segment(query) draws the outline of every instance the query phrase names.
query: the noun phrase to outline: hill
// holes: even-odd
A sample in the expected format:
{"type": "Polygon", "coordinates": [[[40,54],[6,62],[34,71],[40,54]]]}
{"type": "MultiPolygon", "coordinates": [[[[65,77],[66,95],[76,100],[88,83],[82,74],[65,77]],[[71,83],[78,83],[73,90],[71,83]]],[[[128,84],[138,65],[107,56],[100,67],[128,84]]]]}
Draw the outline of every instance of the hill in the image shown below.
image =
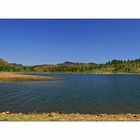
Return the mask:
{"type": "Polygon", "coordinates": [[[9,63],[1,58],[0,59],[0,65],[7,65],[9,63]]]}
{"type": "Polygon", "coordinates": [[[0,71],[15,72],[19,72],[44,73],[81,73],[99,74],[103,73],[107,74],[114,73],[140,73],[140,59],[130,60],[114,60],[107,62],[104,64],[97,64],[93,62],[88,63],[72,62],[67,61],[63,63],[57,64],[46,64],[42,65],[26,66],[21,65],[23,64],[9,63],[2,59],[0,59],[0,71]]]}
{"type": "Polygon", "coordinates": [[[10,63],[1,58],[0,59],[0,71],[2,71],[6,72],[4,71],[9,72],[14,72],[17,71],[15,72],[22,71],[23,71],[24,66],[20,64],[12,63],[10,63]]]}

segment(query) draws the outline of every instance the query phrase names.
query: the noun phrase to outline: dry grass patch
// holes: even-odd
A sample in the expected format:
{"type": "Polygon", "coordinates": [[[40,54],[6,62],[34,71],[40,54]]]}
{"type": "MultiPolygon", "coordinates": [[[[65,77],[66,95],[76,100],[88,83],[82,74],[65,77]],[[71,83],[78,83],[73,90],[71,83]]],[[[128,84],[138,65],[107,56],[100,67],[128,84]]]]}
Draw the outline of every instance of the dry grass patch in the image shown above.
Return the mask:
{"type": "Polygon", "coordinates": [[[6,72],[0,72],[0,81],[45,81],[58,80],[62,80],[62,78],[54,78],[45,76],[41,76],[27,75],[23,75],[14,73],[6,72]]]}

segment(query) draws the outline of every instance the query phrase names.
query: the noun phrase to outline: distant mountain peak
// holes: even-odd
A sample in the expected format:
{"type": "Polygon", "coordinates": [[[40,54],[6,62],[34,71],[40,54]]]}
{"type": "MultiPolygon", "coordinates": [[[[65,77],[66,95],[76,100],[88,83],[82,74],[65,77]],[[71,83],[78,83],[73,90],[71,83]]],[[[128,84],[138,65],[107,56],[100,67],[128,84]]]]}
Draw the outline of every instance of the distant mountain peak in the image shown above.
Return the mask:
{"type": "Polygon", "coordinates": [[[74,62],[66,61],[62,64],[66,65],[64,64],[68,65],[66,64],[71,65],[76,64],[74,62]]]}
{"type": "Polygon", "coordinates": [[[55,64],[58,65],[74,65],[75,63],[74,62],[66,61],[63,63],[55,64]]]}
{"type": "Polygon", "coordinates": [[[97,65],[97,64],[93,62],[91,62],[87,64],[91,65],[97,65]]]}
{"type": "Polygon", "coordinates": [[[75,62],[66,61],[63,63],[57,65],[74,65],[78,64],[85,65],[97,65],[97,64],[92,62],[88,63],[75,62]]]}
{"type": "Polygon", "coordinates": [[[22,64],[10,63],[12,66],[23,67],[23,65],[22,64]]]}

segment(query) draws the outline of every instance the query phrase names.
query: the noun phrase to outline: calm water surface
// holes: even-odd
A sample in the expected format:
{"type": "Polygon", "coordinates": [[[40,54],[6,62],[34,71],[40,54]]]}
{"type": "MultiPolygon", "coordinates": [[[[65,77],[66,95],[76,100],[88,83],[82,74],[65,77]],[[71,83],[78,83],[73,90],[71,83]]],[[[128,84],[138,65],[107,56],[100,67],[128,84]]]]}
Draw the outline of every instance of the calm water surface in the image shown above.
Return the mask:
{"type": "Polygon", "coordinates": [[[109,113],[107,114],[114,113],[140,113],[140,75],[99,75],[77,74],[53,74],[48,76],[58,77],[63,77],[67,80],[55,81],[48,81],[20,82],[0,83],[0,112],[6,111],[27,113],[32,112],[56,112],[56,111],[64,113],[88,113],[92,114],[101,113],[109,113]]]}

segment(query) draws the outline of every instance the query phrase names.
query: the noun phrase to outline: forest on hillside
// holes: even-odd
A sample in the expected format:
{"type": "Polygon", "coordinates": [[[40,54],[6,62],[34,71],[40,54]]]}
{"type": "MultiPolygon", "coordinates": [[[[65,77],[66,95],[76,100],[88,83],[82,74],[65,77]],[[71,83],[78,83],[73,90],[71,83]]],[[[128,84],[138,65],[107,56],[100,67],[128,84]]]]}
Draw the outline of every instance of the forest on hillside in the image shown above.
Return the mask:
{"type": "Polygon", "coordinates": [[[140,73],[140,59],[130,60],[113,60],[108,62],[104,64],[88,63],[82,63],[66,62],[61,64],[51,65],[46,64],[42,65],[28,66],[24,66],[20,64],[18,64],[12,63],[12,64],[7,62],[2,59],[0,59],[0,71],[15,72],[25,72],[48,73],[140,73]]]}

